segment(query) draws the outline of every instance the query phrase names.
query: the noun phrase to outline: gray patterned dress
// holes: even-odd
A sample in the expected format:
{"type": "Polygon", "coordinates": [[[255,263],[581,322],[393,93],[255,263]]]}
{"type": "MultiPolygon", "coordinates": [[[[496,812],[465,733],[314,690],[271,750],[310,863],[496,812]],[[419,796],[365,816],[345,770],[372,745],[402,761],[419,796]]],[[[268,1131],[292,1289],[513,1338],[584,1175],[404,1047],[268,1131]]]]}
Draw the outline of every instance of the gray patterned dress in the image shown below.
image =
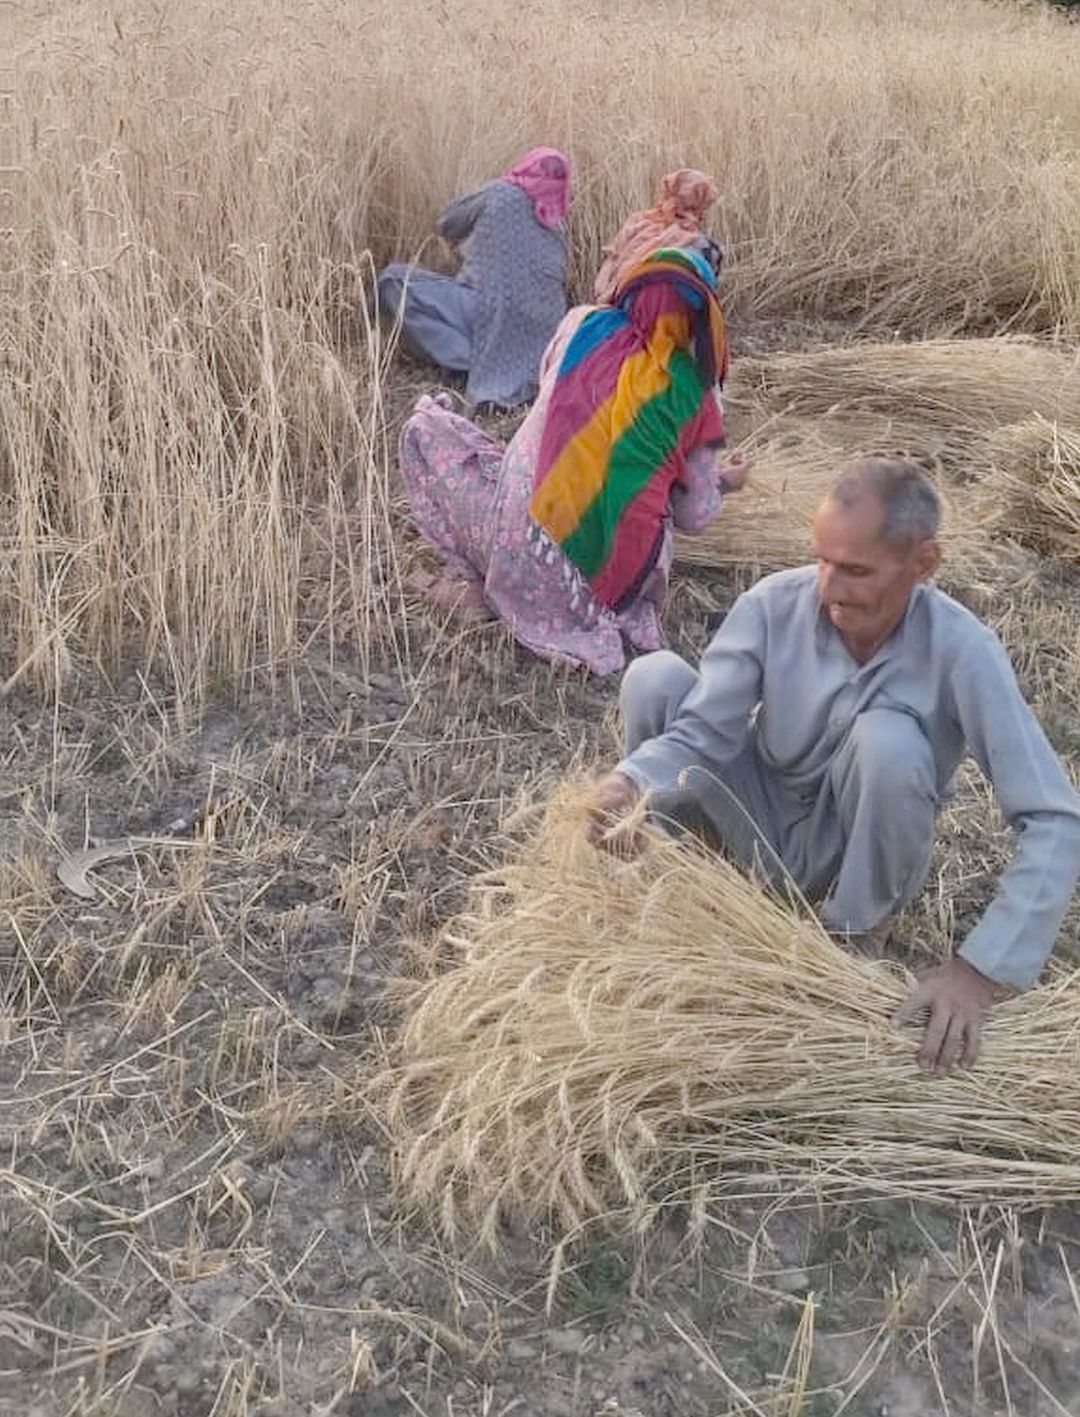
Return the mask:
{"type": "Polygon", "coordinates": [[[567,247],[564,227],[549,229],[537,220],[528,194],[501,178],[452,203],[439,217],[436,230],[446,239],[461,243],[462,266],[454,278],[397,262],[383,269],[378,278],[379,310],[390,319],[401,319],[402,337],[408,350],[444,368],[467,375],[466,397],[471,408],[488,403],[509,409],[530,401],[538,390],[540,359],[566,310],[565,282],[567,247]]]}

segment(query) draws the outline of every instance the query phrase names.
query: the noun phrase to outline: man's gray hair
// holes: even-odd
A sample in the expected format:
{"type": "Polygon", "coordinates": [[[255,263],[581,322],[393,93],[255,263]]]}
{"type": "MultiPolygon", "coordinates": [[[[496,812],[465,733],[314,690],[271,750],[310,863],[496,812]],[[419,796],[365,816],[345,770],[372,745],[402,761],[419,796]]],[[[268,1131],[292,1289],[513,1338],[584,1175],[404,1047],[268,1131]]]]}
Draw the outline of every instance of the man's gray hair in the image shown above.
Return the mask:
{"type": "Polygon", "coordinates": [[[893,545],[909,546],[937,536],[941,520],[941,500],[932,482],[916,464],[903,457],[876,455],[859,459],[843,472],[829,491],[828,499],[845,508],[851,507],[868,492],[874,495],[884,509],[880,537],[893,545]]]}

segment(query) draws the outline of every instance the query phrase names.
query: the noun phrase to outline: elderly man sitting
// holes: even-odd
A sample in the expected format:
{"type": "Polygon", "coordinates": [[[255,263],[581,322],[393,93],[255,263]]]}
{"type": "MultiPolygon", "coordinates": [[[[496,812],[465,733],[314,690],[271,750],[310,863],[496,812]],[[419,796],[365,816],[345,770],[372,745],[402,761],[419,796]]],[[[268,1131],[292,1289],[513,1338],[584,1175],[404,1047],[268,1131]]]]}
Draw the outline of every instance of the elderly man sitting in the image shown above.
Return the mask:
{"type": "Polygon", "coordinates": [[[697,671],[670,651],[652,653],[631,664],[620,690],[628,756],[597,785],[594,812],[598,839],[647,792],[655,815],[718,838],[735,860],[793,880],[835,932],[873,937],[920,892],[930,868],[938,805],[967,749],[990,781],[1019,844],[993,901],[951,961],[923,975],[900,1016],[929,1015],[919,1061],[940,1070],[975,1060],[982,1017],[1000,987],[1022,989],[1034,983],[1051,951],[1080,869],[1080,800],[1019,689],[1003,646],[989,628],[930,582],[939,563],[940,501],[931,483],[907,461],[877,457],[858,461],[838,479],[817,514],[812,531],[818,563],[766,577],[738,599],[708,647],[697,671]]]}

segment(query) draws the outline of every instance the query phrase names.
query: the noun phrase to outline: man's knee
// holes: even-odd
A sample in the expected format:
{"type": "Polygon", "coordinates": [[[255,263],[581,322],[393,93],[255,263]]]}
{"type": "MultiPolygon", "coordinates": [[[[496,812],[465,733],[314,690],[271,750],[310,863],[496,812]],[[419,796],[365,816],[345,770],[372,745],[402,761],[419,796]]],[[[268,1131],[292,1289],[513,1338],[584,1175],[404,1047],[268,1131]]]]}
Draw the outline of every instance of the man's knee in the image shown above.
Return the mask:
{"type": "Polygon", "coordinates": [[[679,704],[697,679],[697,673],[686,661],[670,650],[658,650],[639,657],[631,662],[623,675],[620,688],[620,706],[624,714],[629,710],[636,710],[662,702],[679,704]]]}
{"type": "Polygon", "coordinates": [[[936,796],[936,773],[932,747],[917,720],[911,715],[898,710],[873,709],[856,716],[842,754],[856,773],[860,784],[873,790],[906,795],[912,794],[936,796]]]}
{"type": "Polygon", "coordinates": [[[669,650],[659,650],[640,657],[631,662],[623,676],[620,688],[620,707],[624,722],[628,749],[632,751],[639,743],[664,732],[685,696],[697,681],[697,672],[681,657],[669,650]]]}

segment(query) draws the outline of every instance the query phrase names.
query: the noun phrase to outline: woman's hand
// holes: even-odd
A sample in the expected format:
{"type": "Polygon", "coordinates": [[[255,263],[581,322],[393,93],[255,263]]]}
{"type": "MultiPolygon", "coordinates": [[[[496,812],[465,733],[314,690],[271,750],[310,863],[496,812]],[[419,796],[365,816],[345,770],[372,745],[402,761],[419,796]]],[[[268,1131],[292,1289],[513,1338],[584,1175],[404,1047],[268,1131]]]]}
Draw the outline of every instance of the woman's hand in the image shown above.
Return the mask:
{"type": "Polygon", "coordinates": [[[736,451],[724,460],[718,460],[717,471],[727,492],[737,492],[742,489],[754,466],[754,457],[736,451]]]}

